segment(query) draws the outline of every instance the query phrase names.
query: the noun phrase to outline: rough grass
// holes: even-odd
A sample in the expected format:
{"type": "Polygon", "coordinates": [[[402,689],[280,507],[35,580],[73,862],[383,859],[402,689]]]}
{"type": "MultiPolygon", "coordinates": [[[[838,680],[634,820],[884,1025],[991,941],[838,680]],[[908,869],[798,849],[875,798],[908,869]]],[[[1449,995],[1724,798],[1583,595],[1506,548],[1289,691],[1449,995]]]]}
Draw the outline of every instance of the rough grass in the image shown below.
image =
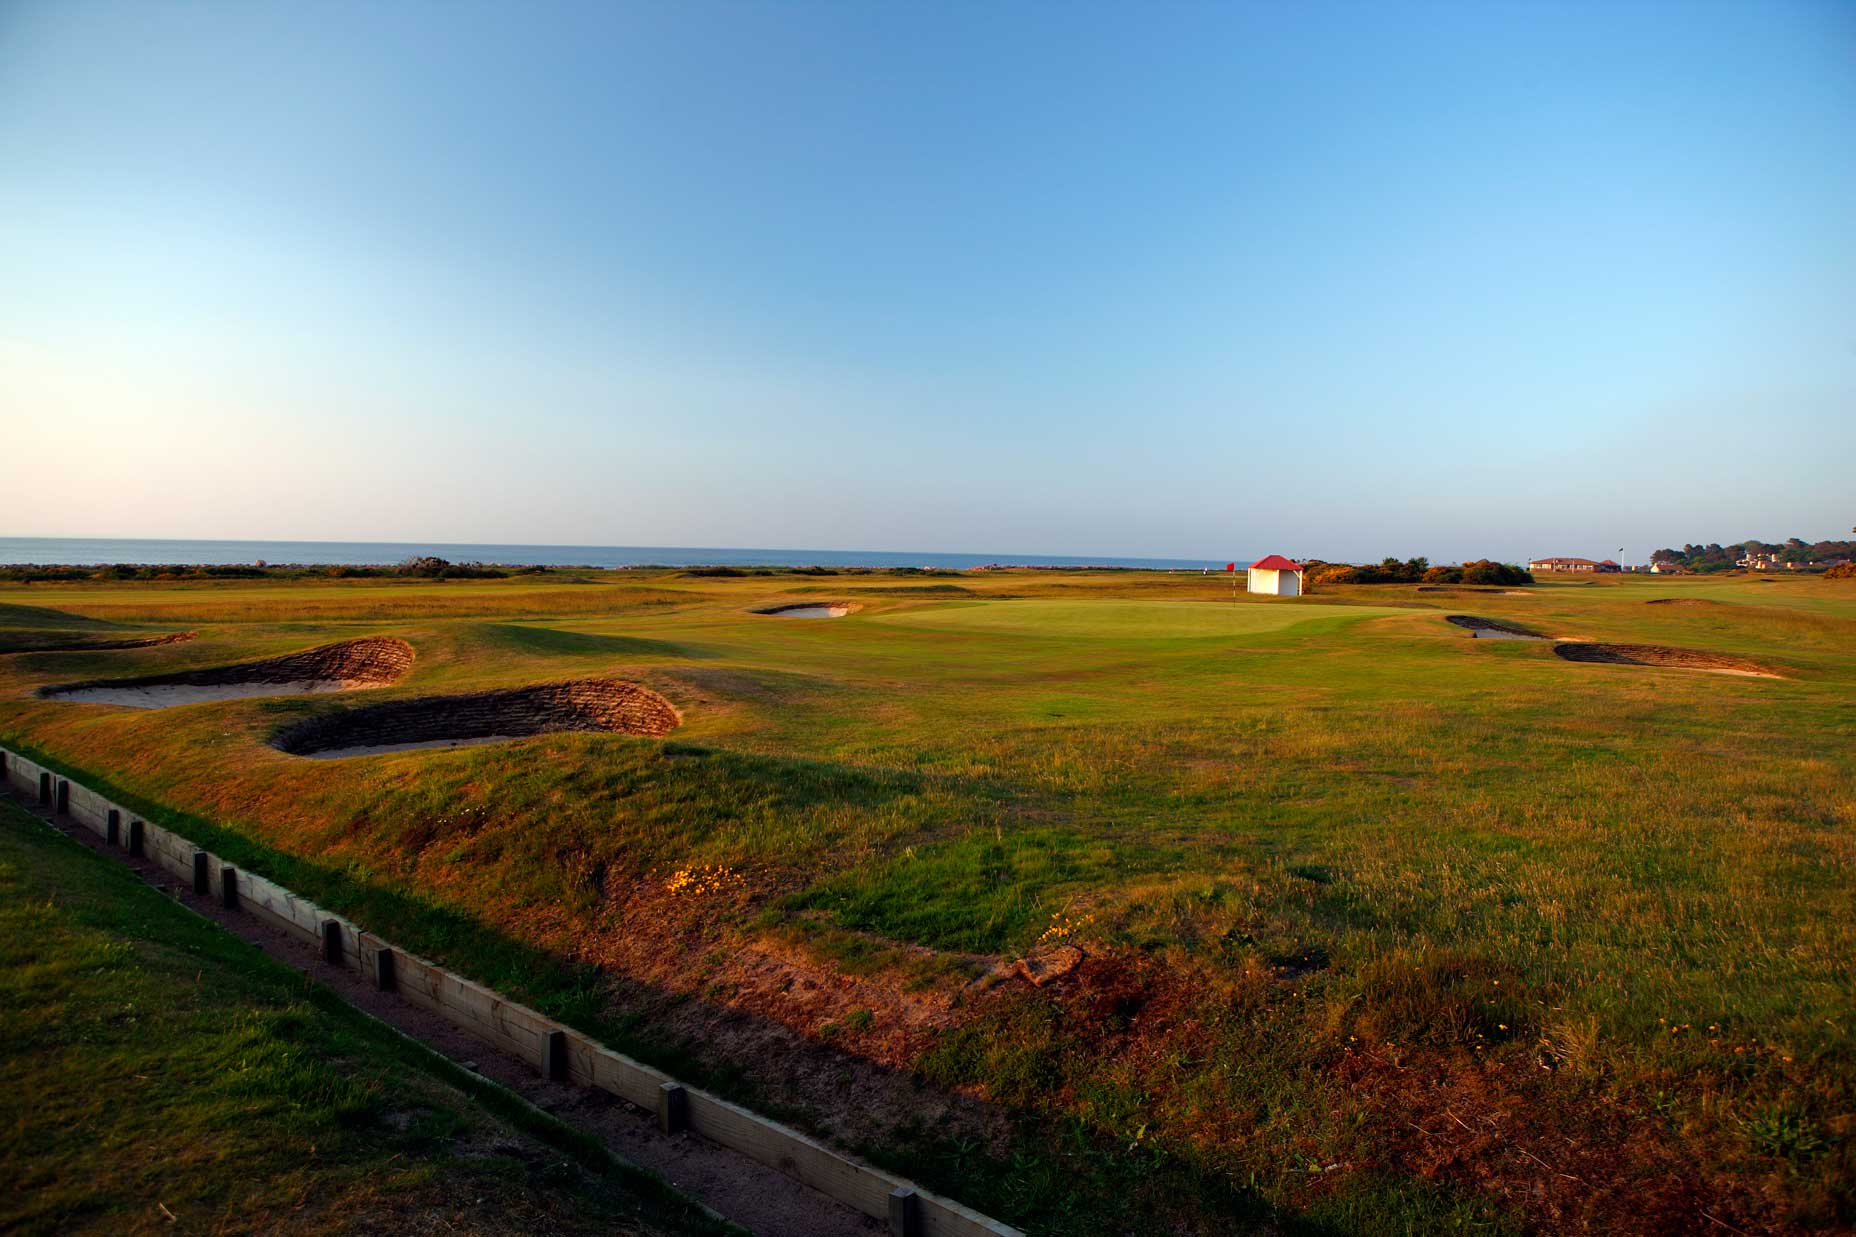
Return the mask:
{"type": "Polygon", "coordinates": [[[535,1115],[340,1004],[337,999],[153,891],[123,869],[61,837],[7,801],[0,801],[0,1091],[8,1098],[4,1153],[9,1187],[0,1198],[0,1229],[36,1233],[180,1231],[325,1233],[359,1231],[650,1233],[721,1231],[658,1181],[615,1164],[589,1142],[535,1115]]]}
{"type": "MultiPolygon", "coordinates": [[[[1091,1166],[1101,1145],[1187,1167],[1206,1200],[1231,1187],[1277,1216],[1372,1232],[1375,1213],[1427,1227],[1492,1223],[1760,1230],[1852,1221],[1853,1005],[1847,965],[1856,954],[1856,585],[1812,579],[1578,582],[1467,600],[1403,587],[1336,589],[1302,601],[1238,599],[1221,576],[1013,572],[963,577],[953,598],[865,579],[865,611],[827,624],[768,624],[746,610],[804,598],[808,577],[418,586],[83,586],[55,598],[77,616],[139,621],[182,598],[200,641],[134,653],[27,655],[0,666],[0,733],[112,777],[123,792],[222,828],[246,861],[537,1001],[599,1017],[578,966],[604,932],[645,933],[666,873],[701,864],[740,872],[741,889],[703,904],[700,932],[663,943],[701,958],[773,928],[851,966],[874,940],[1003,958],[1058,938],[1086,945],[1092,969],[1059,993],[1013,986],[963,996],[959,1024],[911,1067],[989,1096],[1034,1122],[1015,1158],[982,1161],[925,1137],[907,1145],[942,1183],[1058,1232],[1087,1228],[1090,1190],[1141,1198],[1141,1186],[1091,1166]],[[265,736],[326,704],[252,700],[169,711],[160,719],[23,698],[37,683],[132,664],[137,673],[231,661],[300,641],[303,631],[404,635],[420,650],[412,676],[382,696],[513,685],[597,672],[648,683],[685,712],[672,743],[580,736],[347,762],[338,777],[267,749],[265,736]],[[1443,615],[1463,611],[1557,635],[1702,649],[1772,663],[1786,680],[1742,680],[1647,667],[1569,664],[1543,644],[1473,640],[1443,615]],[[1071,1128],[1095,1149],[1063,1168],[1071,1128]],[[1644,605],[1694,596],[1710,606],[1644,605]]],[[[650,1053],[649,1028],[627,1027],[631,1048],[650,1053]]]]}

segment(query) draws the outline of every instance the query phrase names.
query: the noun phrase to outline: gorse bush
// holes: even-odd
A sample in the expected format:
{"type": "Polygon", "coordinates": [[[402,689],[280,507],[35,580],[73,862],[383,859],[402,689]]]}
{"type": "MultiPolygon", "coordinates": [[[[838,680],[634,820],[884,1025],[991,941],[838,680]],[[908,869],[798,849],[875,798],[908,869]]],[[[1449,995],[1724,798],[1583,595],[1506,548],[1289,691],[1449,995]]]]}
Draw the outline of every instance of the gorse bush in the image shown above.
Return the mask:
{"type": "Polygon", "coordinates": [[[1358,565],[1312,562],[1307,569],[1315,584],[1392,584],[1403,583],[1505,585],[1529,584],[1533,582],[1531,574],[1519,566],[1484,559],[1465,563],[1460,566],[1431,566],[1427,558],[1420,556],[1402,561],[1388,556],[1378,564],[1358,565]]]}

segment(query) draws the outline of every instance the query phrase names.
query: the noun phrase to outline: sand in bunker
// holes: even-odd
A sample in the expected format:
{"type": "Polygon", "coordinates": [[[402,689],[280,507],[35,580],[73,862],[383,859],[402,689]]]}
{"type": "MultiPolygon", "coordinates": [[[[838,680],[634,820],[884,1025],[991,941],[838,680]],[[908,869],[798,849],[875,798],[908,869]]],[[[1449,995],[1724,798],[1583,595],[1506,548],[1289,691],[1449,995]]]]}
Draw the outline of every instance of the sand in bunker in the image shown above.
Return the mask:
{"type": "Polygon", "coordinates": [[[1469,629],[1473,638],[1537,641],[1549,638],[1524,628],[1499,621],[1470,615],[1447,615],[1446,620],[1455,625],[1469,629]]]}
{"type": "Polygon", "coordinates": [[[326,680],[301,680],[292,682],[206,685],[184,684],[162,684],[139,687],[128,686],[75,688],[57,692],[55,698],[62,701],[104,704],[143,709],[158,709],[211,701],[219,701],[252,697],[339,692],[370,685],[326,680]]]}
{"type": "Polygon", "coordinates": [[[812,604],[808,603],[762,609],[754,612],[763,615],[784,618],[807,619],[841,618],[852,612],[850,604],[840,603],[812,604]]]}
{"type": "Polygon", "coordinates": [[[1746,658],[1676,647],[1632,644],[1570,643],[1557,645],[1554,650],[1557,655],[1568,661],[1694,670],[1747,677],[1781,678],[1785,677],[1769,667],[1746,658]]]}
{"type": "Polygon", "coordinates": [[[370,744],[301,753],[311,759],[334,759],[366,755],[428,750],[445,750],[509,742],[526,736],[512,735],[491,735],[480,737],[370,744]]]}
{"type": "Polygon", "coordinates": [[[267,660],[132,679],[94,680],[44,688],[40,694],[49,699],[154,709],[204,702],[257,697],[337,692],[390,685],[404,675],[414,660],[413,646],[399,639],[370,637],[339,642],[267,660]]]}

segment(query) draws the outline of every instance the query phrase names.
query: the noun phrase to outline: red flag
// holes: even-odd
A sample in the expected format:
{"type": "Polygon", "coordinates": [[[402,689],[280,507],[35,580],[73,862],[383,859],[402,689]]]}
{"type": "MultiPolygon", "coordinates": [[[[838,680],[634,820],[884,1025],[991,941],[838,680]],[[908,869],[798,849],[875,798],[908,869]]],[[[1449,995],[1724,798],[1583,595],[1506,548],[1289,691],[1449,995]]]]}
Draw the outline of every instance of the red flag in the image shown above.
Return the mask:
{"type": "Polygon", "coordinates": [[[1229,572],[1235,571],[1236,564],[1233,562],[1227,564],[1226,570],[1229,572]]]}

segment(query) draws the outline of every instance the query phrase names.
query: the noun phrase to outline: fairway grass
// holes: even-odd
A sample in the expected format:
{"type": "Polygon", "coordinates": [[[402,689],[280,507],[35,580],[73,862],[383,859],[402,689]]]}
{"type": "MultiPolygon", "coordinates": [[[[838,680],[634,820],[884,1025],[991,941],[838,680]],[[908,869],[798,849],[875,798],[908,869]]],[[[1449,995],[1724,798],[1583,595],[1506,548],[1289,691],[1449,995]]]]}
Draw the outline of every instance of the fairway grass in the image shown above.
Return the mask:
{"type": "Polygon", "coordinates": [[[1364,606],[1326,607],[1292,604],[1152,601],[1105,598],[1094,600],[1017,600],[956,602],[877,615],[878,622],[928,630],[1021,635],[1039,639],[1158,640],[1236,637],[1279,631],[1310,623],[1334,623],[1408,612],[1393,608],[1364,606]]]}
{"type": "Polygon", "coordinates": [[[197,628],[193,642],[125,651],[14,654],[0,659],[0,737],[105,779],[113,791],[240,863],[650,1059],[791,1117],[1037,1232],[1106,1233],[1164,1222],[1207,1234],[1252,1221],[1344,1231],[1789,1230],[1856,1224],[1856,985],[1856,583],[1803,579],[1549,581],[1512,594],[1347,586],[1302,599],[1232,598],[1225,577],[1113,572],[722,578],[643,572],[435,584],[83,585],[0,589],[0,623],[95,632],[98,620],[197,628]],[[41,684],[220,665],[359,634],[401,636],[418,649],[413,671],[376,701],[608,676],[662,692],[684,719],[667,740],[576,733],[317,763],[269,747],[277,732],[343,705],[315,698],[234,700],[149,713],[32,698],[41,684]],[[1476,640],[1449,613],[1580,640],[1694,650],[1772,667],[1773,679],[1563,660],[1548,642],[1476,640]],[[1069,945],[1083,957],[1042,989],[1016,976],[1017,960],[1069,945]],[[777,621],[752,611],[855,598],[863,609],[831,622],[777,621]],[[956,1116],[928,1098],[959,1093],[991,1117],[956,1116]]]}

